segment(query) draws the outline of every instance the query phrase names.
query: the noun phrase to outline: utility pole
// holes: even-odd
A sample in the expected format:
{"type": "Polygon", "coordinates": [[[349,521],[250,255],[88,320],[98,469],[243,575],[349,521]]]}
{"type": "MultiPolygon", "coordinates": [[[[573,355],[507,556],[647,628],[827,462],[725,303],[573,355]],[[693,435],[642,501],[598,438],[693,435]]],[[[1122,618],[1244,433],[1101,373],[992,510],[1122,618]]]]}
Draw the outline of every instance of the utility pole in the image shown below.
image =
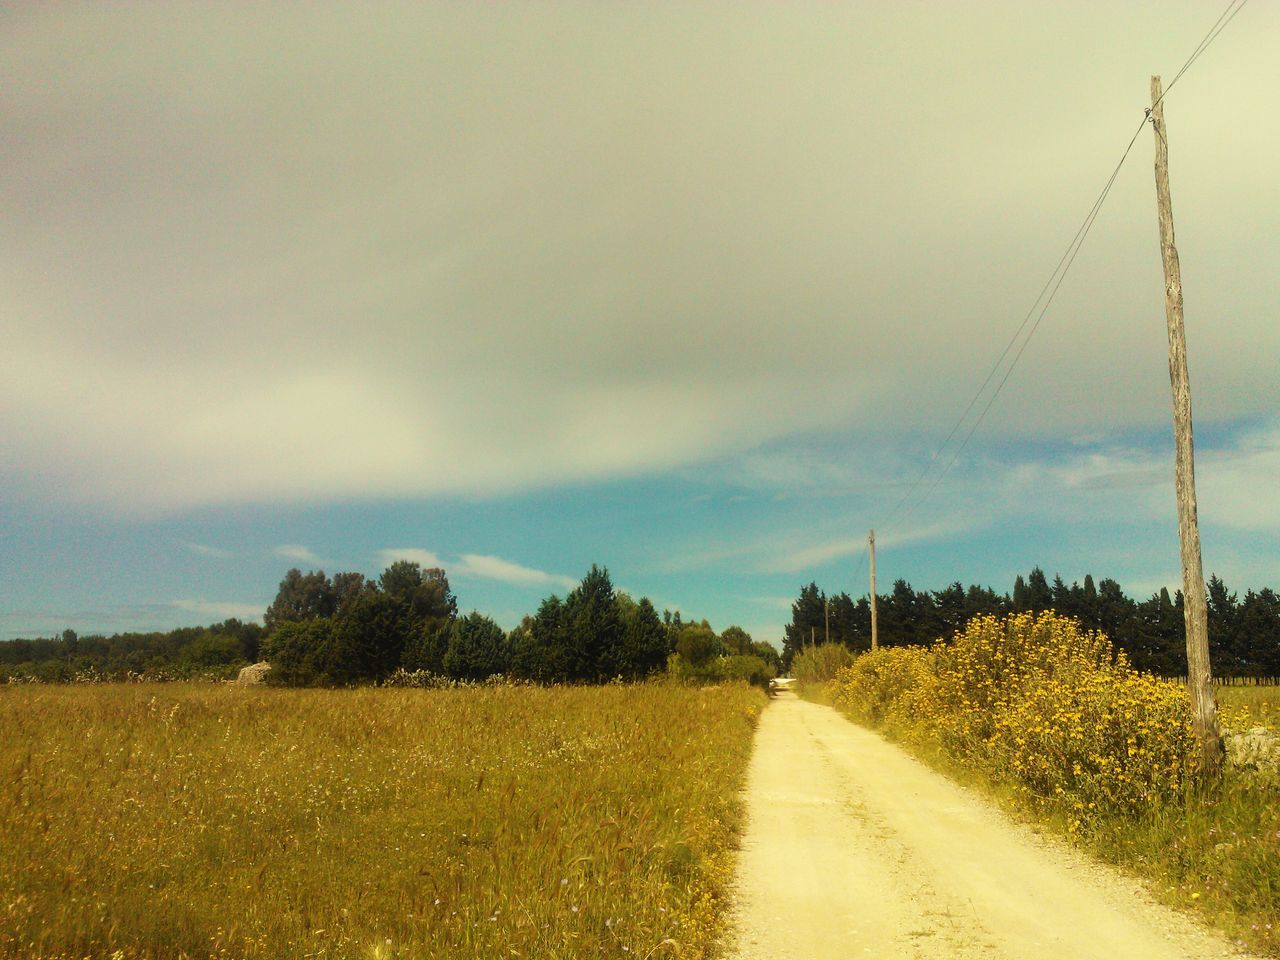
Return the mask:
{"type": "Polygon", "coordinates": [[[824,598],[824,617],[825,621],[824,640],[825,645],[830,643],[829,603],[829,598],[824,598]]]}
{"type": "Polygon", "coordinates": [[[875,551],[875,540],[874,529],[870,529],[868,539],[869,549],[870,583],[871,640],[871,650],[877,650],[878,644],[876,598],[875,551]]]}
{"type": "Polygon", "coordinates": [[[1193,713],[1193,726],[1199,742],[1203,772],[1216,777],[1221,769],[1221,744],[1212,681],[1207,632],[1207,601],[1197,517],[1190,391],[1183,317],[1183,302],[1179,259],[1175,244],[1169,185],[1167,140],[1164,122],[1161,77],[1151,77],[1152,106],[1150,113],[1156,143],[1155,174],[1160,235],[1165,282],[1165,298],[1169,348],[1169,368],[1173,399],[1176,490],[1183,575],[1184,614],[1188,667],[1188,681],[1193,713]]]}

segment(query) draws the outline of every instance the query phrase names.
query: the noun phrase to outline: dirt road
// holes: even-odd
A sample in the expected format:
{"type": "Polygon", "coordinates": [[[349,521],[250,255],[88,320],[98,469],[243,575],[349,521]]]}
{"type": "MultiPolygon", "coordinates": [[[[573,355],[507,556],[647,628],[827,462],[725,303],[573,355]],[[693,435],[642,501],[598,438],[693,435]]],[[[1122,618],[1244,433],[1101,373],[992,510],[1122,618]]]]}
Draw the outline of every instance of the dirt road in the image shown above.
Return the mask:
{"type": "Polygon", "coordinates": [[[1001,958],[1005,960],[1197,960],[1241,956],[1222,940],[1145,896],[1137,883],[1007,819],[999,811],[832,710],[783,694],[763,713],[748,781],[749,824],[739,864],[735,911],[738,960],[824,960],[828,958],[1001,958]]]}

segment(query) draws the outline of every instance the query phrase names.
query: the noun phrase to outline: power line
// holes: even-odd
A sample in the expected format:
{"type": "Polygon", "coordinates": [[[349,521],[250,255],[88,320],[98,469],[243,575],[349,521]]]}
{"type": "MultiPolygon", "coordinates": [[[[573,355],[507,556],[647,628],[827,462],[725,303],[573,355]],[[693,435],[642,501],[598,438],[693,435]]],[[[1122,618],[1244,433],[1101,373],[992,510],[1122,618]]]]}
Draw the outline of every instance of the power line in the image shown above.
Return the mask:
{"type": "Polygon", "coordinates": [[[1069,256],[1054,282],[1051,290],[1030,330],[1022,342],[1000,381],[954,454],[926,492],[903,516],[904,521],[920,504],[926,501],[954,465],[993,405],[1040,325],[1086,239],[1122,167],[1146,123],[1145,117],[1139,125],[1085,221],[1072,246],[1068,248],[1069,256]]]}
{"type": "MultiPolygon", "coordinates": [[[[1148,108],[1106,183],[1029,310],[942,443],[891,512],[887,525],[907,518],[929,498],[957,461],[1003,389],[1041,323],[1085,241],[1151,112],[1148,108]],[[1021,342],[1002,377],[958,447],[921,498],[913,503],[899,516],[904,506],[933,469],[943,452],[955,437],[1020,338],[1021,342]],[[1023,334],[1034,315],[1036,320],[1023,338],[1023,334]]],[[[1226,8],[1187,59],[1161,96],[1161,100],[1239,13],[1249,0],[1230,0],[1226,8]]]]}
{"type": "Polygon", "coordinates": [[[1156,103],[1161,102],[1177,82],[1189,69],[1234,18],[1246,4],[1249,0],[1230,0],[1227,7],[1168,85],[1163,91],[1156,103]]]}

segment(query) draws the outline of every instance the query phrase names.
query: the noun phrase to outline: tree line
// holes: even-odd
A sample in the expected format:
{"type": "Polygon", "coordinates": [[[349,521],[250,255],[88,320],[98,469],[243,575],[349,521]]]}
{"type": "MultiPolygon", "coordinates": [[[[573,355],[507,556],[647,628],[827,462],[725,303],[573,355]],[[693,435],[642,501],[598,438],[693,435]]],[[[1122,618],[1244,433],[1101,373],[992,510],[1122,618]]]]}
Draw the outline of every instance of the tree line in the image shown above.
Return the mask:
{"type": "Polygon", "coordinates": [[[734,625],[717,634],[706,620],[685,622],[679,611],[658,613],[651,601],[615,589],[606,568],[594,566],[566,596],[551,595],[509,632],[479,611],[461,616],[445,570],[403,560],[390,564],[376,580],[360,573],[288,570],[265,613],[263,626],[230,621],[209,627],[81,639],[68,630],[61,638],[0,642],[0,678],[66,681],[89,678],[118,679],[135,676],[165,679],[230,677],[241,666],[261,659],[272,663],[268,683],[311,687],[383,682],[392,676],[480,681],[497,675],[539,683],[590,683],[642,679],[661,672],[695,682],[735,678],[761,682],[775,674],[780,662],[777,650],[734,625]]]}
{"type": "MultiPolygon", "coordinates": [[[[1038,566],[1025,577],[1017,576],[1011,593],[999,594],[989,587],[953,583],[939,591],[916,591],[905,580],[897,579],[890,594],[877,594],[878,643],[888,646],[926,644],[952,635],[974,616],[1051,611],[1079,620],[1086,629],[1103,631],[1137,668],[1168,677],[1187,674],[1182,592],[1163,589],[1141,602],[1126,596],[1119,583],[1111,578],[1095,582],[1091,575],[1069,585],[1058,575],[1051,582],[1038,566]]],[[[1216,677],[1280,677],[1280,597],[1270,588],[1246,592],[1243,600],[1214,575],[1206,586],[1209,615],[1210,657],[1216,677]]],[[[801,588],[784,635],[783,663],[788,667],[798,651],[812,643],[837,642],[857,651],[869,649],[871,629],[869,596],[853,601],[847,593],[828,596],[813,582],[801,588]]]]}
{"type": "Polygon", "coordinates": [[[171,631],[139,632],[80,636],[70,628],[53,638],[16,639],[0,642],[0,683],[10,679],[58,682],[93,679],[119,680],[142,677],[154,679],[223,678],[258,659],[265,630],[262,625],[233,618],[207,626],[179,628],[171,631]]]}
{"type": "Polygon", "coordinates": [[[355,573],[288,572],[264,618],[268,632],[262,644],[262,655],[273,664],[269,682],[288,685],[328,685],[383,681],[397,671],[476,682],[497,675],[539,683],[598,683],[619,679],[632,682],[666,670],[686,679],[714,679],[731,675],[760,681],[779,664],[778,652],[767,643],[757,643],[737,625],[717,634],[705,620],[686,624],[678,611],[659,614],[647,596],[637,600],[614,588],[607,569],[595,565],[566,596],[551,595],[509,632],[479,611],[460,617],[445,570],[397,560],[375,582],[355,573]]]}

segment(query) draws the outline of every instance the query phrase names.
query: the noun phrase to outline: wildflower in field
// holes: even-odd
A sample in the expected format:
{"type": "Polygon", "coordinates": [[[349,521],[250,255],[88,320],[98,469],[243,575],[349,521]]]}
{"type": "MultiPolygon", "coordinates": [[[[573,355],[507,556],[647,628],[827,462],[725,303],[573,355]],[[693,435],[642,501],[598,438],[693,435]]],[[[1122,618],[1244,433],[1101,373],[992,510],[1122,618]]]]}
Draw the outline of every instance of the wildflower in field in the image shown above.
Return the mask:
{"type": "Polygon", "coordinates": [[[1190,711],[1185,689],[1176,683],[1136,672],[1102,634],[1082,630],[1075,621],[1046,613],[976,618],[951,641],[928,648],[883,648],[862,656],[833,680],[834,702],[863,721],[884,727],[909,742],[936,743],[957,760],[975,764],[1008,781],[1033,805],[1053,805],[1069,813],[1073,831],[1103,812],[1132,811],[1179,797],[1192,768],[1190,711]]]}

